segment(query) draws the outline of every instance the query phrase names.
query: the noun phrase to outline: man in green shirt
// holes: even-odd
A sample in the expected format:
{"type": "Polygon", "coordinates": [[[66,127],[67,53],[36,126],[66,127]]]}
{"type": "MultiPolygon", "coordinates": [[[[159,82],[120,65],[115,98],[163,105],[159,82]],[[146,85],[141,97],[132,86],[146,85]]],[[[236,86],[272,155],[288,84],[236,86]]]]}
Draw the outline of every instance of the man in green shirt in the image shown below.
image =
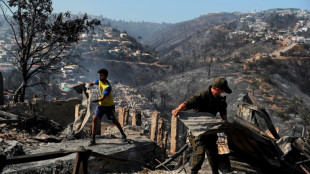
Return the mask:
{"type": "MultiPolygon", "coordinates": [[[[226,97],[222,97],[221,95],[224,91],[229,94],[232,92],[228,85],[228,83],[226,79],[222,77],[218,77],[212,82],[214,83],[199,93],[190,97],[184,102],[179,105],[176,109],[172,110],[172,115],[177,116],[181,110],[182,111],[193,109],[197,112],[207,112],[211,113],[215,116],[219,112],[222,119],[227,121],[227,109],[226,97]]],[[[191,170],[192,174],[196,174],[200,169],[205,157],[205,153],[207,154],[208,160],[212,170],[212,174],[218,174],[218,151],[216,142],[218,138],[216,134],[211,134],[209,135],[201,135],[197,137],[195,141],[196,145],[194,152],[192,163],[192,168],[191,170]]]]}

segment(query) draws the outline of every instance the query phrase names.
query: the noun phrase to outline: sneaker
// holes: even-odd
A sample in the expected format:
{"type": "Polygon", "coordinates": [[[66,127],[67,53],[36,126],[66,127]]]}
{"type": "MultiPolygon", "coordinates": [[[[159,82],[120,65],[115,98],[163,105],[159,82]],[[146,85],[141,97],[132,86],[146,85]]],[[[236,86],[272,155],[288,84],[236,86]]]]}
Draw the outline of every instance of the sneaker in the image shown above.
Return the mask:
{"type": "Polygon", "coordinates": [[[126,137],[125,133],[124,135],[123,133],[121,140],[124,142],[127,140],[126,137]]]}
{"type": "Polygon", "coordinates": [[[88,146],[92,146],[96,145],[95,141],[94,140],[90,140],[89,144],[88,145],[88,146]]]}

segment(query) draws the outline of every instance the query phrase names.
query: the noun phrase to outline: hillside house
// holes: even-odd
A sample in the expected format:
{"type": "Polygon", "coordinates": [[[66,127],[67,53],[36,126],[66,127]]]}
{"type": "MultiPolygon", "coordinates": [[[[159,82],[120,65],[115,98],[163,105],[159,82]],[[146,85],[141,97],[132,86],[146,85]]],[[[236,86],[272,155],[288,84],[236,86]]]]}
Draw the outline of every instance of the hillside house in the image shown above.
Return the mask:
{"type": "Polygon", "coordinates": [[[298,32],[307,32],[308,30],[308,28],[306,27],[302,27],[304,28],[300,28],[299,27],[298,32]]]}
{"type": "Polygon", "coordinates": [[[113,28],[111,27],[104,27],[104,32],[109,33],[113,31],[113,28]]]}
{"type": "Polygon", "coordinates": [[[97,42],[97,44],[103,45],[107,45],[110,43],[106,40],[108,39],[92,39],[97,42]]]}
{"type": "Polygon", "coordinates": [[[122,45],[126,45],[127,46],[132,44],[132,42],[128,41],[122,41],[121,43],[122,45]]]}
{"type": "Polygon", "coordinates": [[[2,72],[6,72],[14,68],[14,67],[15,66],[10,63],[0,63],[0,71],[2,72]]]}
{"type": "Polygon", "coordinates": [[[0,48],[0,62],[7,62],[7,52],[5,50],[1,50],[0,48]]]}
{"type": "Polygon", "coordinates": [[[120,37],[123,38],[127,38],[128,37],[127,33],[123,32],[121,34],[120,32],[120,37]]]}
{"type": "Polygon", "coordinates": [[[306,38],[304,41],[305,44],[309,44],[310,46],[310,38],[306,38]]]}
{"type": "Polygon", "coordinates": [[[305,38],[303,37],[298,36],[294,36],[293,38],[292,36],[292,41],[300,43],[304,43],[305,42],[305,38]]]}
{"type": "Polygon", "coordinates": [[[74,72],[78,67],[78,65],[69,65],[71,66],[66,66],[62,68],[61,69],[62,72],[64,77],[66,77],[74,72]]]}
{"type": "Polygon", "coordinates": [[[284,38],[284,36],[283,35],[279,35],[276,37],[280,40],[283,40],[284,38]]]}
{"type": "Polygon", "coordinates": [[[140,50],[136,50],[133,54],[132,52],[132,55],[138,57],[136,56],[141,56],[141,51],[140,50]]]}
{"type": "Polygon", "coordinates": [[[119,53],[120,49],[114,48],[116,49],[110,50],[109,51],[110,54],[115,54],[119,53]]]}
{"type": "Polygon", "coordinates": [[[81,33],[83,34],[80,34],[80,38],[83,39],[87,38],[89,36],[85,33],[81,33]]]}
{"type": "Polygon", "coordinates": [[[112,45],[117,45],[121,42],[119,40],[115,39],[92,39],[95,41],[99,44],[100,44],[109,45],[107,44],[112,45]]]}

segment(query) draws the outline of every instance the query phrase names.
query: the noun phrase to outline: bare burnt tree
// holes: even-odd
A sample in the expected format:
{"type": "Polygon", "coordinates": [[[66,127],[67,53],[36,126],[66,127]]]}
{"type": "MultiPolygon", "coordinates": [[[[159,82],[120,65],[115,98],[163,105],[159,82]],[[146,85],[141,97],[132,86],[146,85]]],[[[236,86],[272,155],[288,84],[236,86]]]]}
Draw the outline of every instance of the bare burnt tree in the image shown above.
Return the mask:
{"type": "Polygon", "coordinates": [[[251,84],[252,90],[252,95],[256,94],[255,93],[255,90],[259,89],[260,82],[255,78],[253,77],[251,84]]]}
{"type": "Polygon", "coordinates": [[[72,16],[69,12],[56,14],[52,14],[52,0],[0,0],[0,6],[3,16],[13,32],[13,36],[16,47],[14,50],[8,50],[4,48],[13,58],[13,63],[17,68],[23,79],[20,85],[14,92],[14,100],[16,103],[19,99],[22,103],[25,98],[26,89],[30,87],[38,85],[43,83],[37,81],[30,84],[30,79],[39,74],[44,73],[53,73],[54,71],[58,71],[63,67],[77,64],[81,58],[78,52],[73,49],[76,43],[78,42],[80,33],[88,31],[96,25],[100,25],[100,21],[96,20],[89,20],[86,14],[81,18],[72,16]]]}
{"type": "Polygon", "coordinates": [[[160,100],[161,104],[161,108],[162,110],[166,109],[166,102],[169,98],[170,99],[169,93],[166,91],[163,90],[159,92],[160,100]]]}

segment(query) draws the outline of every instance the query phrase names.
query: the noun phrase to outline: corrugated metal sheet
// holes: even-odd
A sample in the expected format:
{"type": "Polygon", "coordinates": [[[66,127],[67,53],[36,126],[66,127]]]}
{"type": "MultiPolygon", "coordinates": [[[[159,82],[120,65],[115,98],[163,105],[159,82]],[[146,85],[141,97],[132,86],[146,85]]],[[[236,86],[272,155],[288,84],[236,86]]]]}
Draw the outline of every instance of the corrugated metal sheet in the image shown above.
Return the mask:
{"type": "Polygon", "coordinates": [[[203,133],[207,130],[213,127],[221,125],[221,124],[225,122],[221,119],[217,119],[214,115],[210,113],[204,112],[193,113],[181,112],[180,115],[180,119],[184,124],[192,133],[195,136],[197,136],[203,133]]]}

